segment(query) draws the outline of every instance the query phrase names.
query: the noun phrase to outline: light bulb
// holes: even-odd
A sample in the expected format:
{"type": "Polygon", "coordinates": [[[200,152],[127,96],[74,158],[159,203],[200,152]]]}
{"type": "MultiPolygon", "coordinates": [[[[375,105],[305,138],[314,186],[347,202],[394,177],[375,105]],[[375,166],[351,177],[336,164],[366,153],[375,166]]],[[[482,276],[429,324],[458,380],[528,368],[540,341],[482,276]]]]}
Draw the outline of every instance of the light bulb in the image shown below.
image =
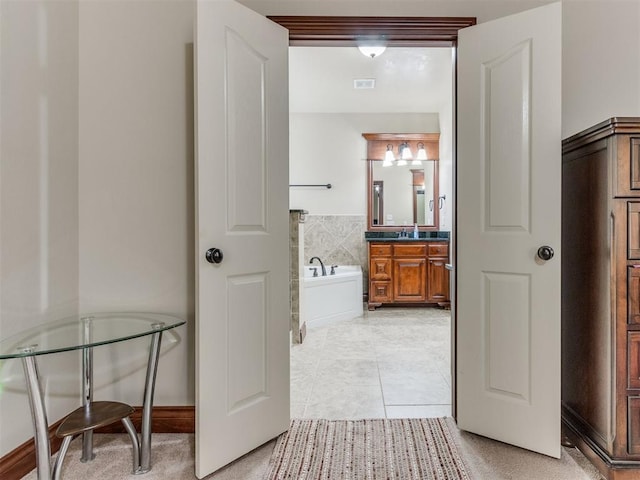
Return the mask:
{"type": "Polygon", "coordinates": [[[425,148],[423,143],[418,143],[417,159],[420,160],[428,160],[425,148]]]}
{"type": "Polygon", "coordinates": [[[384,159],[382,166],[387,167],[392,166],[395,159],[393,153],[393,148],[392,144],[388,144],[384,159]]]}

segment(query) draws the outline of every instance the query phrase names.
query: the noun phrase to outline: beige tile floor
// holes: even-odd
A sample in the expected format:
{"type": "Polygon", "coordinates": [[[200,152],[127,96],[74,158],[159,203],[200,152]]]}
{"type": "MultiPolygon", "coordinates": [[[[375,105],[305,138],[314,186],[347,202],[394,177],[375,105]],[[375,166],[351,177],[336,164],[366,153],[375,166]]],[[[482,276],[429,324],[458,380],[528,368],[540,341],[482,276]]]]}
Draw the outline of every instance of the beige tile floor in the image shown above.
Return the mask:
{"type": "Polygon", "coordinates": [[[307,326],[307,336],[301,345],[294,345],[291,350],[291,414],[293,418],[317,418],[338,419],[422,417],[451,415],[450,332],[450,311],[433,308],[389,308],[363,312],[363,316],[350,320],[307,326]]]}

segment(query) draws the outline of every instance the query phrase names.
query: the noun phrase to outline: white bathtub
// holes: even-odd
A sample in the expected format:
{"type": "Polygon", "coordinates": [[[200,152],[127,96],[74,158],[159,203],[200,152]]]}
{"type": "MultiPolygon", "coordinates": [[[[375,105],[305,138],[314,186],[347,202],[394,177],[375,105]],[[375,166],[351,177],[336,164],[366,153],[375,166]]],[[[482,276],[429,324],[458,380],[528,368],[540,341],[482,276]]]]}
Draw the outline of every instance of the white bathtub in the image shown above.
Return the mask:
{"type": "Polygon", "coordinates": [[[318,277],[313,277],[312,267],[305,266],[302,282],[301,322],[309,322],[307,326],[317,326],[328,321],[336,321],[352,319],[363,314],[363,296],[362,271],[360,266],[337,266],[334,275],[330,275],[331,267],[326,265],[327,276],[321,276],[321,267],[317,266],[318,277]]]}

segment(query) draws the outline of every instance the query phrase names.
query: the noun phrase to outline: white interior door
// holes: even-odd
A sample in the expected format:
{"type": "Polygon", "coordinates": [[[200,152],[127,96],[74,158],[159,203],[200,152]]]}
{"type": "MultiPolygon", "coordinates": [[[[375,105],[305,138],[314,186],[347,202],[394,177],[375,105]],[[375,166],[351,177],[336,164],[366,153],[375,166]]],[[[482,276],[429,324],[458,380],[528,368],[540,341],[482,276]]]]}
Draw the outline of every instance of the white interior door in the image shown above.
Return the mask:
{"type": "Polygon", "coordinates": [[[196,97],[196,213],[197,243],[196,276],[196,476],[202,478],[283,432],[289,425],[289,303],[288,150],[288,30],[231,0],[197,0],[195,41],[196,97]],[[208,263],[204,253],[214,246],[224,254],[221,263],[208,263]]]}
{"type": "Polygon", "coordinates": [[[546,6],[465,29],[459,32],[458,94],[457,275],[457,421],[461,429],[555,457],[560,456],[560,328],[561,136],[561,4],[546,6]],[[550,261],[543,261],[535,255],[543,244],[552,247],[556,254],[550,261]]]}

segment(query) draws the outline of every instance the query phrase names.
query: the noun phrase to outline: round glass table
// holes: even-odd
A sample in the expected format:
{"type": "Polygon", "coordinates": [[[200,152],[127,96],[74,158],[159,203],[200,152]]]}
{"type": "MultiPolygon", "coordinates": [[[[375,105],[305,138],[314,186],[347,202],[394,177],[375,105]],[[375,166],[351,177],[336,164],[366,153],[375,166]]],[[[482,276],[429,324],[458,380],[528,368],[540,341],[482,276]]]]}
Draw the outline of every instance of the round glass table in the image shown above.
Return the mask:
{"type": "MultiPolygon", "coordinates": [[[[151,424],[154,389],[162,336],[162,332],[187,323],[180,318],[158,313],[95,313],[73,316],[46,323],[0,340],[0,360],[18,358],[22,360],[35,434],[37,473],[38,480],[58,478],[64,450],[58,456],[60,461],[51,466],[51,449],[48,436],[48,424],[43,393],[41,388],[36,360],[37,356],[82,349],[82,399],[87,418],[96,417],[92,396],[93,372],[93,348],[99,346],[151,335],[151,341],[145,382],[140,441],[138,447],[134,439],[134,449],[140,449],[134,455],[134,473],[145,473],[151,469],[151,424]]],[[[92,424],[87,424],[83,430],[82,462],[93,460],[92,441],[92,424]]]]}

